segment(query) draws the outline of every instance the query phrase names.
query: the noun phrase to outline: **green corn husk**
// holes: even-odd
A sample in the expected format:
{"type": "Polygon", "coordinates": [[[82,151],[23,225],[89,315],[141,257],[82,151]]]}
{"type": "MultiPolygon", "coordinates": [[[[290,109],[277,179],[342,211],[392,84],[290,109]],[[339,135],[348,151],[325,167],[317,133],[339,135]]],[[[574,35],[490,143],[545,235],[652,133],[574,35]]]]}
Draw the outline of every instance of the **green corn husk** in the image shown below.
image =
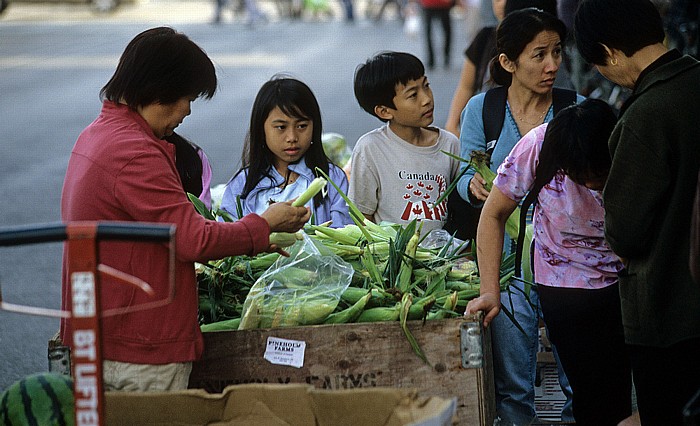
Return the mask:
{"type": "MultiPolygon", "coordinates": [[[[472,168],[481,175],[486,182],[485,187],[489,192],[491,191],[496,174],[490,169],[490,156],[483,152],[479,151],[473,151],[471,155],[470,164],[472,168]]],[[[519,227],[520,208],[516,207],[507,220],[505,230],[511,239],[517,239],[519,227]]]]}
{"type": "Polygon", "coordinates": [[[453,291],[447,298],[446,296],[444,303],[439,310],[429,313],[427,319],[430,320],[444,319],[445,318],[450,317],[454,314],[456,315],[455,311],[459,297],[457,291],[453,291]]]}
{"type": "Polygon", "coordinates": [[[331,314],[325,319],[324,324],[333,324],[350,323],[356,320],[360,316],[368,302],[372,296],[372,292],[368,292],[351,306],[341,311],[331,314]]]}
{"type": "Polygon", "coordinates": [[[324,188],[328,182],[322,177],[317,177],[310,183],[308,188],[294,201],[292,203],[292,207],[302,207],[324,188]]]}
{"type": "Polygon", "coordinates": [[[356,322],[360,323],[367,322],[397,321],[399,318],[401,306],[400,302],[390,307],[377,307],[373,308],[365,309],[357,319],[356,322]]]}
{"type": "Polygon", "coordinates": [[[276,232],[271,232],[269,238],[269,243],[274,244],[281,248],[288,247],[292,245],[297,241],[302,239],[302,236],[298,233],[276,232]]]}
{"type": "Polygon", "coordinates": [[[202,332],[228,331],[234,330],[238,330],[239,326],[240,326],[241,318],[231,318],[233,319],[219,321],[213,323],[205,324],[200,327],[202,332]]]}
{"type": "Polygon", "coordinates": [[[412,295],[409,293],[404,294],[400,303],[400,309],[399,318],[401,327],[415,354],[428,365],[430,364],[417,341],[408,328],[407,323],[412,302],[412,295]]]}

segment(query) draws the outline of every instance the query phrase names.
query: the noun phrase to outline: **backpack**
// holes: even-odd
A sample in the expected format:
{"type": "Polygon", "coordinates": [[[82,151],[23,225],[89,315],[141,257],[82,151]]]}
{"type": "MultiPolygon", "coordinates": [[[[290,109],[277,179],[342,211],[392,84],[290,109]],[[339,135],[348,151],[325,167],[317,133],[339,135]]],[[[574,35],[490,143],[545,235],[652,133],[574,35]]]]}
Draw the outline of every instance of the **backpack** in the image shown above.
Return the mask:
{"type": "MultiPolygon", "coordinates": [[[[481,207],[474,207],[462,198],[457,191],[453,190],[449,195],[447,204],[448,218],[444,227],[448,232],[463,240],[475,239],[481,207]]],[[[501,86],[488,90],[485,95],[482,111],[482,119],[484,126],[484,133],[487,144],[487,154],[491,155],[495,147],[504,123],[507,97],[507,87],[501,86]]],[[[552,97],[554,116],[562,109],[576,103],[577,96],[575,91],[554,87],[552,97]]]]}

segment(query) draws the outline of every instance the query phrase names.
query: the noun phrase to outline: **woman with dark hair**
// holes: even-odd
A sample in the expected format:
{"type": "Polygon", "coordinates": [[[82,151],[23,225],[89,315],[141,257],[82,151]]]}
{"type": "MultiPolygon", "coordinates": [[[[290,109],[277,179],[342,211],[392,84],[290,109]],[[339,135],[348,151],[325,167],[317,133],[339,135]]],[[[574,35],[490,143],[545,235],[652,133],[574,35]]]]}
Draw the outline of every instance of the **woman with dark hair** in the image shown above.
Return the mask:
{"type": "Polygon", "coordinates": [[[657,8],[649,0],[583,0],[579,6],[574,23],[575,37],[578,49],[585,60],[594,64],[604,77],[633,91],[621,110],[619,120],[609,141],[612,165],[603,196],[605,207],[605,236],[614,252],[623,259],[625,268],[620,272],[620,289],[624,332],[630,355],[641,422],[646,425],[678,425],[682,423],[682,407],[700,387],[700,288],[692,279],[689,266],[689,234],[693,201],[700,162],[700,133],[697,122],[700,112],[700,63],[692,57],[665,47],[663,24],[657,8]]]}
{"type": "MultiPolygon", "coordinates": [[[[490,61],[496,54],[496,26],[488,26],[481,29],[464,52],[465,59],[463,63],[459,81],[455,90],[444,128],[459,137],[460,133],[460,116],[469,99],[474,95],[494,86],[488,71],[490,61]]],[[[513,11],[530,7],[539,8],[556,16],[557,10],[557,0],[492,0],[492,7],[494,15],[499,22],[509,13],[513,11]]]]}
{"type": "MultiPolygon", "coordinates": [[[[534,278],[550,340],[557,348],[560,360],[573,390],[573,414],[577,425],[614,426],[631,415],[631,372],[625,350],[616,273],[623,267],[620,261],[610,249],[603,237],[603,209],[601,194],[610,165],[607,142],[616,120],[612,107],[600,100],[590,99],[564,109],[549,123],[534,128],[521,139],[499,167],[497,176],[482,213],[478,231],[478,260],[482,286],[481,296],[468,304],[467,311],[483,310],[491,317],[500,309],[500,294],[498,284],[502,245],[506,220],[523,199],[521,227],[525,227],[525,213],[530,205],[535,204],[533,219],[534,233],[532,246],[534,278]]],[[[518,250],[529,250],[520,240],[518,250]]]]}
{"type": "MultiPolygon", "coordinates": [[[[491,152],[491,169],[495,171],[521,137],[537,126],[550,121],[554,115],[554,83],[562,61],[562,43],[566,35],[565,25],[552,14],[533,8],[526,8],[509,13],[498,26],[496,42],[497,54],[490,63],[491,75],[495,82],[502,87],[472,97],[462,112],[460,137],[462,158],[468,159],[473,151],[491,152]],[[484,123],[485,116],[496,113],[503,117],[500,133],[487,141],[484,123]],[[500,90],[505,98],[497,111],[487,108],[490,112],[484,115],[485,99],[500,90]]],[[[537,290],[530,292],[529,300],[522,292],[512,289],[511,295],[504,295],[513,314],[525,333],[516,327],[506,314],[496,315],[498,310],[487,312],[484,325],[492,325],[493,349],[497,412],[500,419],[507,423],[530,424],[535,416],[535,383],[540,313],[537,290]]],[[[482,176],[470,168],[456,186],[460,196],[474,207],[481,207],[489,194],[482,176]]],[[[571,393],[561,368],[559,372],[560,383],[566,395],[571,393]]],[[[499,247],[510,254],[511,248],[510,238],[499,247]]],[[[520,281],[512,281],[510,287],[524,289],[520,281]]],[[[569,92],[572,103],[583,98],[569,92]]],[[[488,243],[477,238],[477,247],[488,243]]]]}
{"type": "MultiPolygon", "coordinates": [[[[191,102],[200,97],[211,98],[216,91],[217,81],[214,66],[203,50],[186,36],[166,26],[143,31],[128,44],[120,59],[115,73],[101,92],[103,103],[100,115],[82,132],[72,150],[62,191],[61,212],[63,221],[112,221],[175,224],[177,228],[175,271],[176,292],[171,303],[160,307],[101,318],[104,390],[147,391],[187,389],[192,363],[202,355],[203,341],[198,324],[198,300],[194,263],[240,254],[254,255],[264,251],[282,251],[268,241],[272,231],[296,232],[310,218],[310,212],[305,208],[292,207],[290,203],[279,203],[260,215],[252,214],[236,223],[221,223],[206,220],[196,212],[184,192],[176,161],[176,148],[165,140],[190,112],[191,102]]],[[[165,300],[170,293],[169,252],[163,244],[104,241],[99,243],[100,263],[149,283],[156,295],[149,295],[108,275],[101,276],[101,311],[142,306],[155,300],[165,300]]],[[[69,311],[72,304],[71,277],[67,275],[69,258],[65,253],[61,307],[69,311]]],[[[61,320],[61,339],[69,346],[73,345],[73,324],[70,318],[61,320]]]]}
{"type": "MultiPolygon", "coordinates": [[[[227,184],[222,199],[221,208],[237,219],[253,212],[261,212],[274,202],[292,200],[302,193],[319,174],[316,169],[322,170],[346,194],[349,182],[343,170],[331,162],[324,152],[321,138],[322,132],[321,112],[315,96],[307,85],[296,79],[276,76],[264,84],[259,91],[253,105],[249,129],[242,156],[242,167],[227,184]]],[[[331,220],[334,227],[341,227],[352,222],[347,204],[333,186],[329,184],[327,189],[314,197],[312,207],[312,221],[318,224],[331,220]]]]}

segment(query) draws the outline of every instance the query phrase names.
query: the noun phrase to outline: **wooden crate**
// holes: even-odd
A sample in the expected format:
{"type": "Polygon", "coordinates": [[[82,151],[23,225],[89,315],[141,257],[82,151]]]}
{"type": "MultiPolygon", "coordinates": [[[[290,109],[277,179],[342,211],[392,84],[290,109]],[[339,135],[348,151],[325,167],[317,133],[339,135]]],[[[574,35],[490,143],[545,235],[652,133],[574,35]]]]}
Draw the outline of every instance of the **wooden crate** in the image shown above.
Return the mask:
{"type": "Polygon", "coordinates": [[[329,325],[205,333],[205,349],[202,359],[193,364],[189,388],[202,388],[210,392],[221,392],[225,386],[232,384],[265,383],[307,383],[322,389],[348,389],[372,387],[416,388],[423,395],[433,395],[448,398],[457,397],[457,423],[463,425],[492,425],[495,413],[490,336],[481,326],[480,317],[410,322],[409,328],[422,348],[430,364],[424,363],[412,350],[398,322],[329,325]],[[273,364],[264,358],[269,337],[306,343],[302,367],[273,364]]]}

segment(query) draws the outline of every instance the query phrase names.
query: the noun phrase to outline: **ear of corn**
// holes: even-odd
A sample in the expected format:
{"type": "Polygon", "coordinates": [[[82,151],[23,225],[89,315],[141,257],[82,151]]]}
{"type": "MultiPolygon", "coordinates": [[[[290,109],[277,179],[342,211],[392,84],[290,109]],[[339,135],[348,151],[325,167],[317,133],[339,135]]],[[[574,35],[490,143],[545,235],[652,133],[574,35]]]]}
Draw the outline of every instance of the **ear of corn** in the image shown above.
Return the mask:
{"type": "MultiPolygon", "coordinates": [[[[416,252],[420,238],[420,231],[422,227],[422,222],[420,226],[417,227],[406,245],[405,252],[405,256],[401,265],[396,281],[396,286],[402,294],[408,291],[412,281],[411,281],[416,252]]],[[[415,221],[411,223],[415,226],[415,221]]]]}
{"type": "Polygon", "coordinates": [[[351,323],[357,319],[363,311],[368,302],[372,296],[371,292],[368,292],[358,300],[351,306],[339,312],[331,314],[325,319],[324,324],[332,324],[351,323]]]}
{"type": "Polygon", "coordinates": [[[436,311],[429,313],[427,319],[431,320],[442,319],[446,318],[453,315],[456,315],[455,311],[459,298],[458,291],[454,291],[447,297],[446,297],[441,308],[436,311]]]}
{"type": "Polygon", "coordinates": [[[350,245],[354,245],[358,243],[359,239],[354,235],[350,232],[346,231],[345,228],[340,229],[317,225],[309,225],[308,228],[312,230],[317,234],[325,235],[327,237],[338,243],[350,245]]]}
{"type": "Polygon", "coordinates": [[[242,318],[231,318],[233,319],[224,320],[208,324],[204,324],[200,327],[202,332],[227,331],[234,330],[238,329],[242,318]]]}
{"type": "Polygon", "coordinates": [[[399,319],[401,304],[397,302],[394,306],[388,307],[377,307],[366,309],[363,311],[357,319],[357,323],[369,322],[395,321],[399,319]]]}
{"type": "Polygon", "coordinates": [[[288,247],[292,245],[299,240],[304,238],[298,233],[274,232],[270,234],[269,239],[270,244],[274,244],[281,248],[288,247]]]}
{"type": "Polygon", "coordinates": [[[308,187],[296,200],[292,202],[292,206],[297,207],[301,207],[305,205],[309,201],[319,192],[326,186],[327,182],[323,177],[317,177],[310,183],[308,187]]]}

